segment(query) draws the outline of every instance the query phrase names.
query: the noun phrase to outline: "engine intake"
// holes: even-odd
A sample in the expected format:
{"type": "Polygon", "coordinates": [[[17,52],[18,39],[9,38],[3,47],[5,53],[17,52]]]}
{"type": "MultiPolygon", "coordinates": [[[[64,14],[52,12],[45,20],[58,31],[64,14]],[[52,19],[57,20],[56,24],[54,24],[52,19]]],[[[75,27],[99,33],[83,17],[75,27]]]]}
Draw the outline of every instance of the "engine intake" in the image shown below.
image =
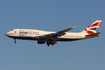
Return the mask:
{"type": "Polygon", "coordinates": [[[53,33],[52,32],[51,37],[57,37],[59,35],[57,33],[53,33]]]}

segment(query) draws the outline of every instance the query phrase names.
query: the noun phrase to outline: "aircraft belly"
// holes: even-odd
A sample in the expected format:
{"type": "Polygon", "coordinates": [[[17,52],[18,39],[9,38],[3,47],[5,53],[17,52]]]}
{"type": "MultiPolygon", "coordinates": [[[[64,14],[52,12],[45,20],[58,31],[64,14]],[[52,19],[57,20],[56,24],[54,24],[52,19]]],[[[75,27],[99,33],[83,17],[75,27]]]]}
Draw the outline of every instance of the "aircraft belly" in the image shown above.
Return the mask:
{"type": "MultiPolygon", "coordinates": [[[[39,40],[32,37],[20,36],[10,36],[8,37],[17,39],[28,40],[39,40]]],[[[70,41],[81,40],[79,39],[67,38],[59,38],[55,41],[70,41]]]]}
{"type": "Polygon", "coordinates": [[[38,40],[33,38],[33,37],[21,36],[8,36],[8,37],[17,39],[28,40],[38,40]]]}
{"type": "Polygon", "coordinates": [[[78,39],[68,38],[60,38],[56,41],[71,41],[80,40],[82,39],[78,39]]]}

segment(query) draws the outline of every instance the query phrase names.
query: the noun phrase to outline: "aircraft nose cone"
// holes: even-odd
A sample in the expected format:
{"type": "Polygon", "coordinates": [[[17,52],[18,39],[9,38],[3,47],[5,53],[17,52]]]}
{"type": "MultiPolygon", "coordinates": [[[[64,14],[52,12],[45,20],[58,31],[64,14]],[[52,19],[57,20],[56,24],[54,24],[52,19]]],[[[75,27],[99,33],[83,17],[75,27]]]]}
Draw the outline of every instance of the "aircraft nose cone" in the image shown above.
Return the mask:
{"type": "Polygon", "coordinates": [[[7,36],[7,33],[4,34],[7,36]]]}
{"type": "Polygon", "coordinates": [[[5,35],[8,36],[9,36],[7,32],[5,35]]]}

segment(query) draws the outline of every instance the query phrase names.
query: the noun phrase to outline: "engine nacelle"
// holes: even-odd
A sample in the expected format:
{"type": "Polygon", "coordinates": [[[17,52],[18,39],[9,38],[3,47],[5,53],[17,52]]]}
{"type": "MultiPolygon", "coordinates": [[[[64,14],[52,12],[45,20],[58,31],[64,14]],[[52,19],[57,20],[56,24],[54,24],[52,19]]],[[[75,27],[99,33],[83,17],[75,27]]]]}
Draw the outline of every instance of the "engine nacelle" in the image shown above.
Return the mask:
{"type": "Polygon", "coordinates": [[[57,33],[53,33],[52,32],[51,37],[57,37],[59,35],[57,33]]]}
{"type": "Polygon", "coordinates": [[[42,40],[44,40],[46,38],[42,36],[38,36],[40,37],[37,39],[42,40]]]}
{"type": "Polygon", "coordinates": [[[45,41],[37,41],[37,44],[45,44],[45,41]]]}

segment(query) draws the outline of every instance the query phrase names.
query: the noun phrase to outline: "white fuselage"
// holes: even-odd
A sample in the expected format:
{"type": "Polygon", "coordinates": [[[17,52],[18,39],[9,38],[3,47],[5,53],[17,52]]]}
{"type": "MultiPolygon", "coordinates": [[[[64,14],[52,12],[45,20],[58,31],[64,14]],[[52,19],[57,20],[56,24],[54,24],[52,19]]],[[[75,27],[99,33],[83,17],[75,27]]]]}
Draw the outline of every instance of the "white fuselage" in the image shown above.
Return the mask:
{"type": "MultiPolygon", "coordinates": [[[[6,37],[7,36],[11,38],[18,39],[32,40],[39,40],[34,38],[35,37],[44,36],[45,35],[53,33],[57,33],[56,32],[44,31],[40,30],[28,29],[14,29],[6,33],[6,37]]],[[[57,37],[59,38],[55,41],[71,41],[85,39],[86,38],[85,35],[85,33],[80,33],[82,32],[76,33],[66,32],[66,34],[60,37],[57,37]]]]}
{"type": "Polygon", "coordinates": [[[66,32],[73,29],[77,26],[74,26],[70,28],[60,31],[56,32],[50,31],[46,31],[31,29],[14,29],[6,33],[5,35],[9,37],[14,39],[14,43],[16,43],[16,39],[31,40],[36,40],[38,44],[45,44],[46,43],[49,47],[49,45],[53,45],[57,43],[59,41],[72,41],[85,39],[97,37],[99,36],[100,32],[97,32],[98,29],[102,21],[100,20],[96,20],[95,22],[90,25],[81,32],[76,33],[68,32],[66,32]]]}

